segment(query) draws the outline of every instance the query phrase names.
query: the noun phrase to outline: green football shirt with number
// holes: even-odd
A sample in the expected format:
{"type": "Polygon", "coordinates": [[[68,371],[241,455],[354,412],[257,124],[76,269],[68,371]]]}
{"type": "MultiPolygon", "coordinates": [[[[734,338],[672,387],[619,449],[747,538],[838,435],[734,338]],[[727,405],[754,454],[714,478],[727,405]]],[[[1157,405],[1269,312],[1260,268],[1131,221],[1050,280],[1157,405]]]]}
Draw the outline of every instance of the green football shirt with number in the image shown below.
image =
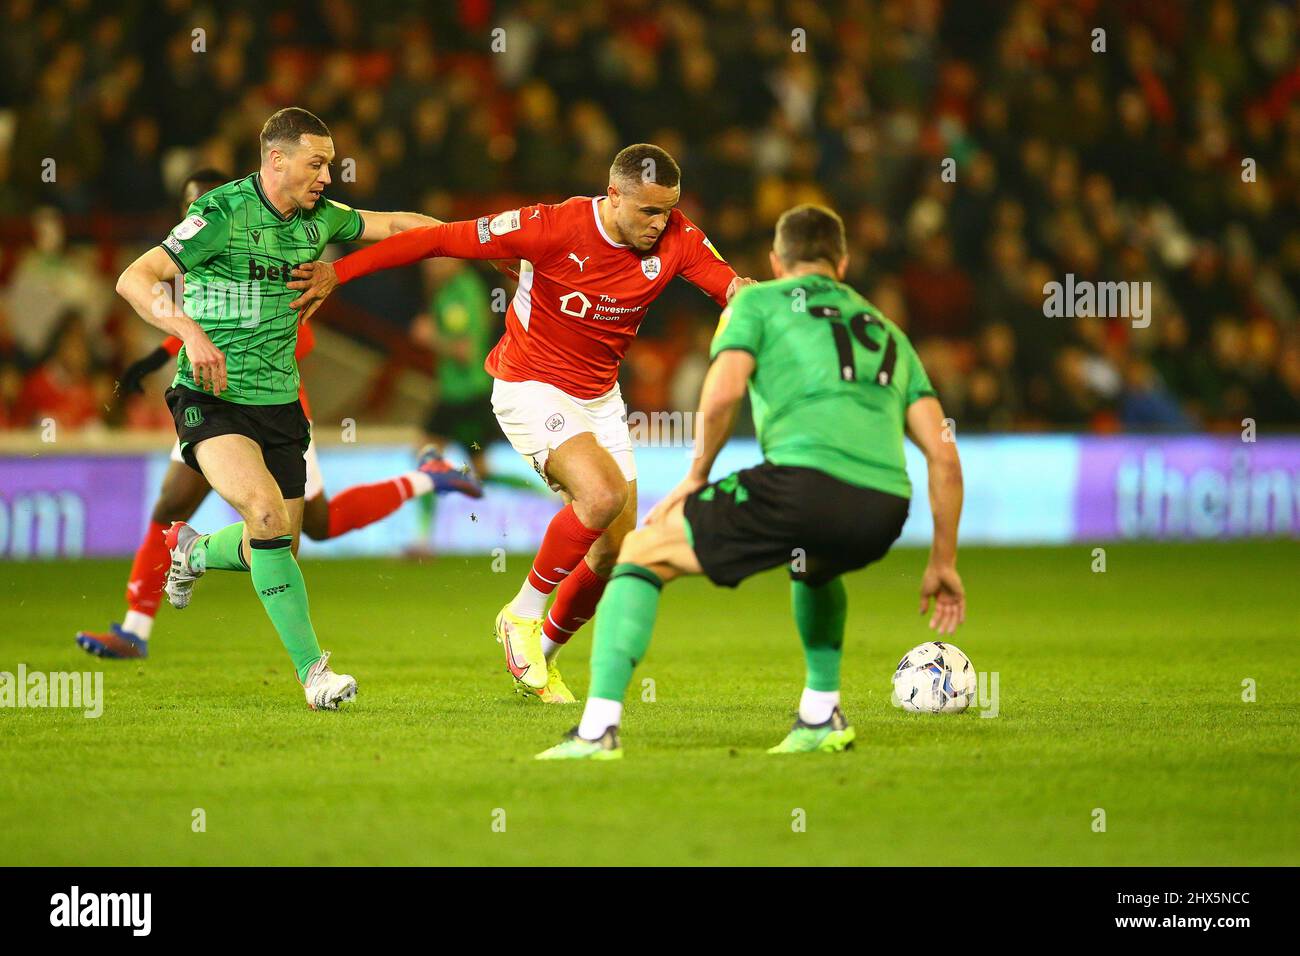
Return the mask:
{"type": "MultiPolygon", "coordinates": [[[[273,207],[263,192],[258,172],[209,191],[189,207],[185,219],[175,227],[161,245],[184,275],[184,308],[225,356],[228,385],[219,398],[242,404],[264,405],[290,403],[298,399],[299,373],[294,355],[298,330],[298,313],[288,307],[299,293],[285,287],[295,265],[317,260],[328,243],[355,241],[364,232],[364,221],[355,209],[322,197],[312,211],[296,210],[286,217],[273,207]]],[[[174,384],[198,389],[186,351],[181,347],[174,384]]]]}
{"type": "Polygon", "coordinates": [[[901,330],[855,290],[826,276],[808,275],[764,282],[741,290],[723,312],[711,349],[711,357],[731,348],[749,351],[757,364],[748,386],[756,429],[765,460],[773,464],[814,468],[843,481],[904,497],[912,495],[904,458],[905,413],[913,401],[936,394],[913,347],[901,330]]]}

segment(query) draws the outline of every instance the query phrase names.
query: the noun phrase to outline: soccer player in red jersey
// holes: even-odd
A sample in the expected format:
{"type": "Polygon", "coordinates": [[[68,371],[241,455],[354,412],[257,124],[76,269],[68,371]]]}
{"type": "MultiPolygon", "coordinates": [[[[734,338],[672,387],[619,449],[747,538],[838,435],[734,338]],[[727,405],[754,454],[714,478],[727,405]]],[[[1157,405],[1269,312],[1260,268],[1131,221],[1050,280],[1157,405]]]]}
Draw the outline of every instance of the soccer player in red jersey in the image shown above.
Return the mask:
{"type": "Polygon", "coordinates": [[[636,470],[624,406],[617,380],[619,365],[651,303],[675,276],[683,276],[723,307],[739,287],[755,280],[739,278],[695,224],[675,208],[680,198],[680,168],[666,151],[648,143],[625,147],[614,159],[605,197],[574,197],[556,205],[536,204],[472,220],[410,230],[332,263],[317,262],[298,268],[287,287],[303,290],[292,306],[308,317],[339,283],[434,256],[521,260],[517,291],[507,311],[505,332],[484,364],[494,379],[492,407],[507,439],[564,498],[565,505],[552,520],[522,588],[497,616],[495,630],[518,690],[558,704],[574,701],[555,664],[557,652],[593,613],[623,539],[636,523],[636,470]],[[548,614],[545,606],[553,590],[557,596],[548,614]]]}
{"type": "MultiPolygon", "coordinates": [[[[147,528],[135,555],[126,590],[127,610],[121,623],[113,622],[108,632],[78,631],[75,642],[90,654],[111,659],[145,658],[148,654],[148,644],[170,565],[170,555],[164,534],[174,521],[187,521],[198,509],[212,489],[204,476],[184,463],[177,441],[147,528]]],[[[387,517],[409,499],[434,492],[461,491],[476,498],[483,494],[475,479],[452,468],[432,446],[422,449],[415,470],[385,481],[351,487],[330,498],[325,493],[314,439],[306,452],[307,475],[302,530],[309,538],[319,541],[334,538],[387,517]]],[[[183,342],[171,335],[154,352],[132,364],[124,373],[119,387],[123,394],[141,390],[141,379],[177,356],[183,342]]],[[[231,180],[212,168],[193,172],[182,186],[181,215],[208,191],[231,180]]],[[[315,348],[314,327],[304,323],[299,327],[294,359],[300,361],[315,348]]],[[[298,393],[307,417],[311,417],[304,385],[298,393]]],[[[400,224],[429,220],[423,216],[400,224]]]]}

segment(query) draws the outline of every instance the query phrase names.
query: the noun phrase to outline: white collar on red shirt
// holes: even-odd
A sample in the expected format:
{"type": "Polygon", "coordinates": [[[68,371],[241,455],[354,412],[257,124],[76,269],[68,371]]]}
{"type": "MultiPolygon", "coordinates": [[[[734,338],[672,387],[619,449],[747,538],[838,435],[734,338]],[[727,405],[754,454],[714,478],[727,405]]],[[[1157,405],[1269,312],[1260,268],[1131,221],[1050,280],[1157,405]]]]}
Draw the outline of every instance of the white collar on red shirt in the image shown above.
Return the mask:
{"type": "Polygon", "coordinates": [[[599,214],[598,203],[605,200],[606,197],[593,197],[592,202],[592,210],[595,224],[600,234],[608,244],[617,248],[629,248],[629,245],[616,242],[609,236],[604,227],[599,214]]]}

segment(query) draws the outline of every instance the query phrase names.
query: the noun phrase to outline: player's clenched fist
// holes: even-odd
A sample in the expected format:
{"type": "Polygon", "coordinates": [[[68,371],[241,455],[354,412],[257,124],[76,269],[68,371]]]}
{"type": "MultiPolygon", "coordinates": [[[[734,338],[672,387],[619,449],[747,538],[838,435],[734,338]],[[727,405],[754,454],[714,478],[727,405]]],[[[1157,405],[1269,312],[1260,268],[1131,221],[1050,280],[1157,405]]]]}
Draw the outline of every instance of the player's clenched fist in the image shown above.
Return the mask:
{"type": "Polygon", "coordinates": [[[223,353],[213,345],[206,333],[196,327],[195,331],[184,341],[186,355],[193,371],[194,380],[200,389],[209,391],[217,396],[226,389],[227,383],[226,361],[223,353]]]}
{"type": "Polygon", "coordinates": [[[301,312],[300,321],[306,321],[320,306],[338,285],[338,276],[332,264],[322,261],[316,261],[296,266],[292,272],[293,280],[286,284],[287,289],[301,290],[299,297],[290,303],[290,308],[301,312]]]}

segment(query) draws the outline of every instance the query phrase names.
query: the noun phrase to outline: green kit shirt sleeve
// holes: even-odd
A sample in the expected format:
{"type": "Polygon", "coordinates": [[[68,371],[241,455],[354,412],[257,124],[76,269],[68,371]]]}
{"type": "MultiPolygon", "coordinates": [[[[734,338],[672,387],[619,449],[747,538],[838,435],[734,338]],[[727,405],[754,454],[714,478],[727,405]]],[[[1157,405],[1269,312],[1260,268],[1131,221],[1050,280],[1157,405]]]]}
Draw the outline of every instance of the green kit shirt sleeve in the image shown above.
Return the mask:
{"type": "Polygon", "coordinates": [[[739,349],[757,356],[761,345],[763,327],[761,312],[757,307],[757,296],[750,290],[754,287],[747,287],[736,294],[722,313],[710,349],[710,358],[715,358],[720,352],[731,349],[739,349]]]}
{"type": "Polygon", "coordinates": [[[357,241],[364,232],[364,220],[358,211],[347,205],[327,198],[321,211],[325,219],[327,241],[340,243],[357,241]]]}
{"type": "Polygon", "coordinates": [[[190,206],[184,220],[172,229],[168,236],[160,244],[183,273],[212,261],[227,248],[230,236],[230,221],[227,211],[219,205],[210,203],[205,205],[200,201],[190,206]]]}

